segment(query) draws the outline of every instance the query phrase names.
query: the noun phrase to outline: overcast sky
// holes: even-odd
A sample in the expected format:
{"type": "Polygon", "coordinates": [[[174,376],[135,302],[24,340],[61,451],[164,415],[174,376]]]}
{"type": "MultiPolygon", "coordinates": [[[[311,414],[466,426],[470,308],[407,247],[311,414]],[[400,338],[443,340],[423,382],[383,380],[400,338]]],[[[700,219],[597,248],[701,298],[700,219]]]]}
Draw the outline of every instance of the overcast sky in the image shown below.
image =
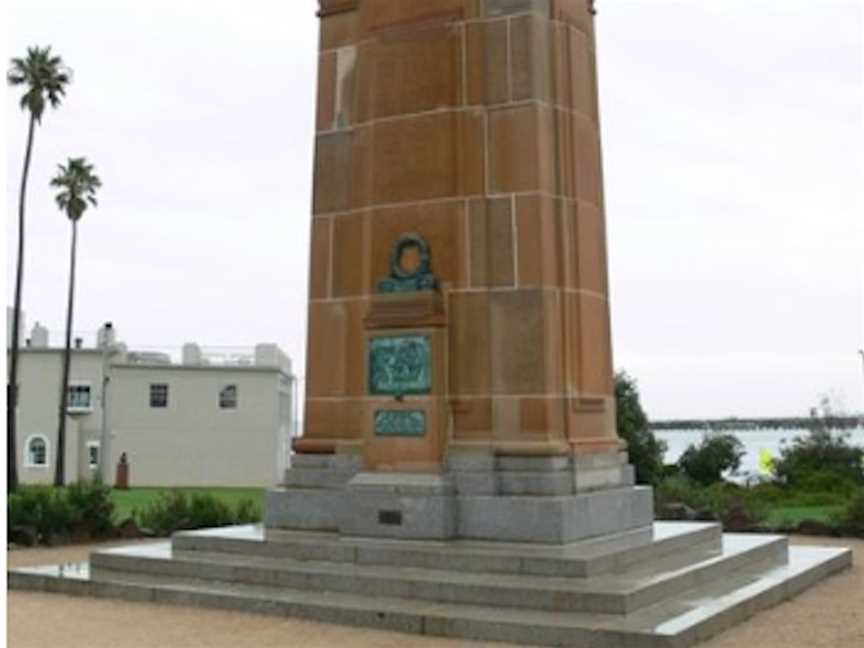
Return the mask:
{"type": "MultiPolygon", "coordinates": [[[[598,31],[615,362],[639,379],[645,407],[652,418],[800,415],[827,392],[843,410],[864,410],[864,374],[857,349],[864,347],[864,12],[858,0],[599,0],[598,31]]],[[[306,303],[317,36],[316,0],[205,2],[12,0],[2,23],[5,58],[22,55],[29,44],[51,44],[75,72],[63,109],[46,114],[36,137],[30,189],[24,302],[29,327],[36,319],[50,326],[54,343],[62,340],[70,226],[54,205],[48,184],[57,164],[71,155],[89,157],[103,181],[99,208],[88,212],[80,226],[76,330],[90,336],[101,323],[111,319],[129,346],[175,350],[189,340],[208,346],[240,347],[276,341],[291,354],[299,374],[305,374],[306,303]]],[[[19,94],[6,89],[6,302],[12,304],[17,201],[27,117],[17,109],[19,94]]]]}

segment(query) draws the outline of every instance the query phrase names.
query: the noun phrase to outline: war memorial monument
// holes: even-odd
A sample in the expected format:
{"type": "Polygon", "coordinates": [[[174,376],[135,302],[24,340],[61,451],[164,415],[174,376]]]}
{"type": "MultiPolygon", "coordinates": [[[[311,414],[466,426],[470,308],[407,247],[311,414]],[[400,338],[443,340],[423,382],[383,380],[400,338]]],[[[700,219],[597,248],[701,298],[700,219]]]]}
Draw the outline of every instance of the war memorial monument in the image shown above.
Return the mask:
{"type": "Polygon", "coordinates": [[[321,26],[311,250],[305,427],[282,484],[268,493],[264,526],[179,532],[167,543],[94,552],[88,564],[10,571],[10,587],[251,611],[431,635],[586,648],[689,646],[789,597],[852,563],[848,549],[790,547],[781,536],[725,534],[715,523],[654,523],[652,489],[635,485],[625,446],[616,434],[593,8],[591,0],[319,0],[321,26]]]}

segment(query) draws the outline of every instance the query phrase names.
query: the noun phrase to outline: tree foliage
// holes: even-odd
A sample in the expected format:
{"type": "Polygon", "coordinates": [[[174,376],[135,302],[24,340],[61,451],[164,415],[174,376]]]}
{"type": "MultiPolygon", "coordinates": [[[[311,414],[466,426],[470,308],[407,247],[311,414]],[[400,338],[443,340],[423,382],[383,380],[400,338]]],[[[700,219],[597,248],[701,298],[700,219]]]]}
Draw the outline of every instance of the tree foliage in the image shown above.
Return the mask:
{"type": "Polygon", "coordinates": [[[55,198],[57,205],[67,216],[73,222],[79,220],[87,208],[88,203],[94,206],[98,205],[95,196],[97,190],[101,185],[101,180],[93,172],[94,166],[87,162],[85,158],[69,158],[67,165],[58,164],[58,174],[51,181],[51,185],[60,189],[55,198]]]}
{"type": "Polygon", "coordinates": [[[50,46],[43,48],[34,46],[28,48],[26,58],[12,58],[10,68],[7,73],[7,83],[12,86],[25,86],[26,90],[20,100],[20,107],[30,112],[36,122],[40,122],[47,102],[54,109],[60,105],[65,94],[65,88],[71,80],[71,71],[63,63],[61,57],[52,55],[50,46]]]}
{"type": "Polygon", "coordinates": [[[635,466],[637,482],[647,484],[657,484],[663,477],[663,458],[667,448],[665,442],[656,438],[649,426],[648,418],[641,405],[636,380],[623,371],[615,375],[616,419],[618,435],[627,443],[630,462],[635,466]]]}
{"type": "Polygon", "coordinates": [[[741,459],[746,452],[743,444],[736,436],[730,434],[706,435],[698,444],[690,444],[678,461],[680,467],[688,477],[699,483],[707,485],[722,481],[724,473],[728,471],[735,472],[740,467],[741,459]]]}
{"type": "Polygon", "coordinates": [[[792,443],[781,450],[781,455],[774,465],[774,471],[777,478],[790,486],[802,486],[819,474],[829,474],[840,480],[864,484],[864,448],[854,446],[849,443],[849,435],[833,433],[829,430],[816,427],[806,436],[796,437],[792,443]]]}

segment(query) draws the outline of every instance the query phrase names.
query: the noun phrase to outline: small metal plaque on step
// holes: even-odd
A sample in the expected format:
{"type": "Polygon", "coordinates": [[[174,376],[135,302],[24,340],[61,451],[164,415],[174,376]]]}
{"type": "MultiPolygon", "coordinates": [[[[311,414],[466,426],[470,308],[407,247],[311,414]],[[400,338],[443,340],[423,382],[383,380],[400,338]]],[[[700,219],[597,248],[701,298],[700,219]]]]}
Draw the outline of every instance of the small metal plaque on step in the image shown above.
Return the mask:
{"type": "Polygon", "coordinates": [[[402,526],[402,512],[397,510],[381,510],[378,514],[378,518],[379,524],[394,526],[402,526]]]}

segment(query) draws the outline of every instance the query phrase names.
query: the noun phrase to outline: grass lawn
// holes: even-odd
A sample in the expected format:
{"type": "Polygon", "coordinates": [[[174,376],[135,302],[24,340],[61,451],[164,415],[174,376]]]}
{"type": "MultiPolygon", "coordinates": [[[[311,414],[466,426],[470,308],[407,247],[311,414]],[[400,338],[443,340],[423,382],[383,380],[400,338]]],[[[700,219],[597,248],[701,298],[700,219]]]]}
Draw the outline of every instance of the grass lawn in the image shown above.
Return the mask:
{"type": "Polygon", "coordinates": [[[169,490],[179,490],[188,494],[205,493],[213,495],[232,507],[242,500],[251,499],[263,509],[265,490],[260,488],[199,488],[195,487],[171,489],[172,488],[148,487],[146,488],[131,488],[125,491],[115,489],[111,490],[111,498],[114,505],[114,520],[119,523],[132,515],[133,508],[140,510],[157,499],[160,493],[169,490]]]}
{"type": "Polygon", "coordinates": [[[843,510],[842,506],[781,506],[771,509],[768,513],[765,522],[770,528],[787,528],[796,526],[805,520],[811,520],[825,523],[829,523],[833,514],[838,513],[843,510]]]}

